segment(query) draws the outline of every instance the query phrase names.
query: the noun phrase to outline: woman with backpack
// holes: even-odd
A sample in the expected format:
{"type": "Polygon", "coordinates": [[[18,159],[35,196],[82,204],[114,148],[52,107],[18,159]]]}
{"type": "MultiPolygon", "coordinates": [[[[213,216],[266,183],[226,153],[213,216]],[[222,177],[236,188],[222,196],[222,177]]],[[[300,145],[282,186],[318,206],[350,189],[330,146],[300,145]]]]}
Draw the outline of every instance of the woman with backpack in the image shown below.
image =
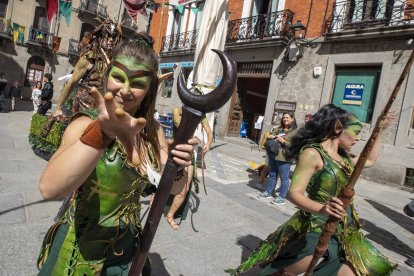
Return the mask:
{"type": "Polygon", "coordinates": [[[275,127],[271,132],[265,145],[268,157],[269,175],[269,179],[266,188],[258,197],[263,199],[268,198],[272,198],[272,193],[276,185],[277,176],[279,175],[281,180],[280,194],[270,202],[279,205],[285,204],[285,200],[289,189],[289,178],[291,163],[286,160],[283,151],[288,144],[294,134],[294,131],[297,127],[296,120],[294,115],[286,112],[282,116],[281,122],[279,127],[275,127]],[[274,141],[270,140],[274,139],[274,141]],[[269,144],[273,143],[273,145],[269,144]]]}

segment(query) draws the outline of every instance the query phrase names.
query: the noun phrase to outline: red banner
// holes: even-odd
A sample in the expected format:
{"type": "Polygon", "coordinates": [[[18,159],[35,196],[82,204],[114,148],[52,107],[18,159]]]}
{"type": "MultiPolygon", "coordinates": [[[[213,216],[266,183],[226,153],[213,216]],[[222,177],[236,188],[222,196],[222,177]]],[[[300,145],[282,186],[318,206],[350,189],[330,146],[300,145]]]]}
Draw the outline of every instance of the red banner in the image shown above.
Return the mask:
{"type": "Polygon", "coordinates": [[[137,16],[138,12],[146,16],[145,6],[146,2],[146,0],[124,0],[124,3],[127,10],[132,19],[135,21],[137,20],[137,16]]]}
{"type": "Polygon", "coordinates": [[[47,16],[49,25],[54,15],[57,14],[58,10],[58,0],[46,0],[46,6],[47,16]]]}

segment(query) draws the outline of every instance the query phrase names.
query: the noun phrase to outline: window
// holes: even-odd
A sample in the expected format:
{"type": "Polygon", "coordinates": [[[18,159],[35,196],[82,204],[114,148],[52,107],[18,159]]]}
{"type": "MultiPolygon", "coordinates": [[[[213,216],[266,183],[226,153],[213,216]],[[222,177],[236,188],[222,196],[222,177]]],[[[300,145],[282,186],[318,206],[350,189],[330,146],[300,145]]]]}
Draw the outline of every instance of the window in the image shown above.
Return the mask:
{"type": "Polygon", "coordinates": [[[406,168],[406,172],[404,184],[403,186],[406,187],[410,188],[414,188],[414,169],[412,168],[406,168]]]}
{"type": "Polygon", "coordinates": [[[42,7],[36,7],[35,12],[34,20],[33,24],[33,28],[47,32],[49,31],[49,26],[46,13],[46,9],[42,7]]]}
{"type": "Polygon", "coordinates": [[[356,115],[363,123],[371,123],[380,76],[381,68],[371,67],[357,67],[355,68],[336,68],[336,77],[333,95],[332,103],[356,115]]]}
{"type": "Polygon", "coordinates": [[[8,1],[9,0],[0,0],[0,18],[6,18],[7,9],[8,1]]]}
{"type": "Polygon", "coordinates": [[[254,0],[252,14],[252,16],[256,16],[257,15],[270,13],[273,5],[272,0],[254,0]]]}
{"type": "Polygon", "coordinates": [[[38,81],[42,81],[44,72],[45,62],[41,57],[37,56],[33,56],[28,60],[27,64],[26,75],[25,86],[32,86],[38,81]]]}
{"type": "Polygon", "coordinates": [[[83,23],[81,29],[81,31],[79,41],[82,41],[83,37],[88,33],[94,30],[96,28],[92,25],[87,23],[83,23]]]}
{"type": "Polygon", "coordinates": [[[184,14],[184,10],[181,14],[177,8],[174,12],[174,16],[173,31],[173,35],[176,35],[180,33],[181,31],[181,27],[182,19],[184,14]]]}
{"type": "Polygon", "coordinates": [[[355,22],[368,21],[379,20],[387,18],[393,5],[390,0],[351,0],[349,8],[348,20],[353,23],[355,22]]]}
{"type": "Polygon", "coordinates": [[[195,25],[194,30],[199,30],[201,25],[203,14],[203,13],[205,2],[198,2],[196,6],[197,10],[195,22],[195,25]]]}

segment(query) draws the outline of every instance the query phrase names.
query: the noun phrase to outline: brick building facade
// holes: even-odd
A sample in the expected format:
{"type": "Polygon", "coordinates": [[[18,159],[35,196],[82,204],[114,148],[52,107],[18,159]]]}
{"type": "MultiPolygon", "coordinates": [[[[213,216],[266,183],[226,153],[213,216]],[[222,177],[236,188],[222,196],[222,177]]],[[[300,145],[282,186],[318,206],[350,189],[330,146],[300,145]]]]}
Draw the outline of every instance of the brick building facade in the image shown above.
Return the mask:
{"type": "MultiPolygon", "coordinates": [[[[323,104],[334,103],[357,114],[365,124],[362,140],[355,149],[356,153],[360,150],[373,128],[376,121],[404,66],[413,47],[410,39],[414,37],[414,11],[413,0],[346,0],[324,1],[302,0],[246,0],[242,1],[228,0],[229,19],[225,49],[238,63],[238,90],[231,101],[221,109],[216,132],[222,137],[238,136],[242,120],[247,126],[247,135],[254,139],[258,132],[253,126],[258,116],[264,116],[263,130],[267,130],[277,123],[282,112],[289,110],[293,111],[300,125],[306,113],[315,113],[323,104]],[[347,87],[361,87],[361,101],[344,103],[347,87]]],[[[398,113],[397,120],[384,132],[383,151],[375,167],[364,171],[364,175],[382,181],[412,188],[414,184],[414,114],[413,110],[414,94],[411,88],[414,77],[413,69],[403,85],[393,108],[398,113]]],[[[179,4],[172,1],[154,14],[150,32],[157,40],[162,72],[174,71],[176,77],[179,69],[187,76],[192,69],[197,37],[197,16],[191,13],[194,9],[202,6],[204,1],[181,0],[179,4]],[[185,8],[177,11],[177,5],[181,5],[185,8]]],[[[175,85],[172,79],[161,91],[157,104],[158,111],[167,113],[172,106],[181,105],[175,93],[175,85]]],[[[162,3],[167,1],[157,0],[162,3]]]]}

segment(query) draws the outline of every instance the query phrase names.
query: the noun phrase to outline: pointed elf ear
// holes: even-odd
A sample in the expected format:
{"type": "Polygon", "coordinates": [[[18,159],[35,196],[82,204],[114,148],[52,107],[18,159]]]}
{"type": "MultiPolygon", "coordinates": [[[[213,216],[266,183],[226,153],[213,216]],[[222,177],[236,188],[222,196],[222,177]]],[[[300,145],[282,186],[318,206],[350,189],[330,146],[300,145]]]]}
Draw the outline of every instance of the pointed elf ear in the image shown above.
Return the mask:
{"type": "Polygon", "coordinates": [[[343,128],[342,123],[337,119],[335,123],[334,128],[335,133],[339,135],[342,132],[343,128]]]}
{"type": "Polygon", "coordinates": [[[158,77],[159,81],[159,86],[164,80],[168,79],[172,74],[173,76],[173,72],[170,72],[163,74],[158,77]]]}

